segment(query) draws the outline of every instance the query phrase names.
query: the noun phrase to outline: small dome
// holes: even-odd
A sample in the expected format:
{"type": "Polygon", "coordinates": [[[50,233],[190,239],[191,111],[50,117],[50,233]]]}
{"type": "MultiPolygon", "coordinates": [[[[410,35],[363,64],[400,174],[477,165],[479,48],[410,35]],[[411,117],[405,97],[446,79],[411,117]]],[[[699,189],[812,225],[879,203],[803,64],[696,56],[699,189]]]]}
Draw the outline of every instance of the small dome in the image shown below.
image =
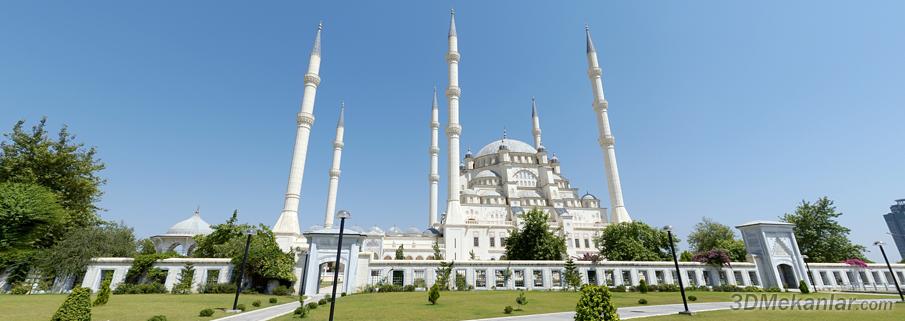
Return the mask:
{"type": "Polygon", "coordinates": [[[495,178],[499,178],[499,175],[498,175],[492,171],[488,170],[484,170],[476,174],[474,178],[488,178],[492,177],[495,178]]]}
{"type": "Polygon", "coordinates": [[[465,158],[472,158],[473,155],[471,150],[470,148],[468,149],[467,150],[465,154],[465,158]]]}
{"type": "Polygon", "coordinates": [[[395,226],[394,226],[387,230],[386,235],[391,236],[398,236],[403,235],[402,231],[400,229],[395,226]]]}
{"type": "Polygon", "coordinates": [[[477,157],[496,153],[499,149],[507,149],[511,152],[520,153],[526,153],[535,154],[537,151],[530,145],[524,142],[518,140],[510,139],[504,140],[497,140],[490,143],[486,145],[478,151],[477,157]],[[503,145],[506,148],[502,148],[503,145]]]}
{"type": "Polygon", "coordinates": [[[554,153],[550,159],[550,162],[555,163],[559,162],[558,161],[558,158],[555,153],[554,153]]]}
{"type": "Polygon", "coordinates": [[[167,234],[176,235],[207,235],[213,232],[209,224],[200,217],[200,212],[196,210],[192,217],[179,222],[172,226],[167,230],[167,234]]]}
{"type": "Polygon", "coordinates": [[[589,193],[587,193],[580,198],[583,200],[597,200],[598,198],[591,194],[589,193]]]}
{"type": "Polygon", "coordinates": [[[417,236],[421,234],[421,230],[417,228],[413,227],[411,227],[405,230],[405,234],[408,235],[417,236]]]}
{"type": "Polygon", "coordinates": [[[384,231],[382,229],[375,225],[376,226],[372,226],[368,232],[368,234],[380,234],[380,235],[384,234],[384,231]]]}

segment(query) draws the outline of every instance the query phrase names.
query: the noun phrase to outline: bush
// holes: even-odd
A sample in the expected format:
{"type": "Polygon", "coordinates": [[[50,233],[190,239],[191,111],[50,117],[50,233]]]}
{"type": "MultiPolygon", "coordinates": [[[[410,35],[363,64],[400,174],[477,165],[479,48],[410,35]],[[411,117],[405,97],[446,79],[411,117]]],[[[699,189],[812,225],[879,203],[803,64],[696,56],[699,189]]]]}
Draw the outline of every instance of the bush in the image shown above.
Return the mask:
{"type": "Polygon", "coordinates": [[[644,305],[648,304],[648,301],[646,299],[642,298],[638,300],[638,304],[644,305]]]}
{"type": "Polygon", "coordinates": [[[164,315],[155,315],[148,319],[147,321],[167,321],[167,317],[164,315]]]}
{"type": "Polygon", "coordinates": [[[260,300],[256,300],[252,302],[252,306],[255,307],[259,307],[261,306],[261,302],[260,300]]]}
{"type": "Polygon", "coordinates": [[[305,304],[305,302],[304,302],[307,298],[307,296],[305,295],[300,295],[298,298],[298,300],[300,304],[300,306],[304,306],[305,304]]]}
{"type": "Polygon", "coordinates": [[[619,317],[616,311],[616,308],[611,301],[611,295],[608,288],[594,285],[584,285],[581,289],[581,295],[577,304],[574,320],[579,321],[618,320],[619,317]]]}
{"type": "Polygon", "coordinates": [[[278,302],[278,299],[276,298],[269,298],[269,302],[270,304],[274,304],[278,302]]]}
{"type": "Polygon", "coordinates": [[[799,289],[802,294],[806,294],[810,293],[810,291],[807,285],[804,280],[800,280],[799,285],[799,289]]]}
{"type": "Polygon", "coordinates": [[[660,285],[659,285],[657,290],[661,292],[677,292],[680,290],[679,289],[678,285],[674,284],[662,284],[660,285]]]}
{"type": "Polygon", "coordinates": [[[616,292],[627,292],[628,289],[627,288],[625,285],[618,285],[620,286],[613,287],[612,290],[616,292]]]}
{"type": "Polygon", "coordinates": [[[211,284],[203,285],[198,291],[202,293],[217,294],[228,294],[236,292],[236,285],[232,283],[215,283],[211,284]]]}
{"type": "Polygon", "coordinates": [[[12,288],[10,293],[14,295],[24,295],[29,293],[32,288],[31,285],[24,282],[22,282],[17,284],[12,288]]]}
{"type": "Polygon", "coordinates": [[[513,310],[512,306],[506,306],[504,309],[504,313],[506,314],[510,314],[514,311],[513,310]]]}
{"type": "Polygon", "coordinates": [[[519,306],[519,309],[517,310],[521,311],[523,306],[526,305],[527,305],[528,301],[524,294],[524,291],[519,291],[519,294],[517,298],[516,297],[516,302],[519,306]]]}
{"type": "Polygon", "coordinates": [[[100,306],[106,304],[108,301],[111,293],[110,286],[111,281],[109,279],[103,281],[101,288],[94,302],[93,301],[93,306],[100,306]]]}
{"type": "Polygon", "coordinates": [[[305,307],[301,306],[297,308],[296,308],[293,313],[301,318],[307,317],[306,316],[309,310],[305,307]]]}
{"type": "Polygon", "coordinates": [[[428,301],[433,305],[435,305],[440,296],[439,286],[435,284],[429,289],[428,294],[428,301]]]}
{"type": "Polygon", "coordinates": [[[344,297],[348,294],[346,292],[342,292],[341,295],[341,297],[344,297]]]}
{"type": "Polygon", "coordinates": [[[777,287],[772,287],[770,288],[764,289],[765,292],[783,292],[777,287]]]}
{"type": "Polygon", "coordinates": [[[414,292],[416,288],[415,285],[405,285],[403,288],[403,292],[414,292]]]}
{"type": "Polygon", "coordinates": [[[243,311],[243,312],[247,310],[246,306],[244,305],[246,304],[238,304],[237,306],[237,310],[243,311]]]}
{"type": "Polygon", "coordinates": [[[151,294],[168,293],[164,285],[157,282],[145,284],[138,284],[120,283],[117,287],[113,292],[113,294],[151,294]]]}
{"type": "Polygon", "coordinates": [[[401,292],[403,291],[403,287],[398,285],[388,284],[379,284],[377,288],[378,292],[401,292]]]}
{"type": "Polygon", "coordinates": [[[307,310],[313,310],[318,308],[319,304],[315,302],[311,302],[307,304],[306,303],[306,307],[309,309],[307,310]]]}
{"type": "Polygon", "coordinates": [[[324,298],[328,302],[332,302],[333,300],[332,301],[333,297],[329,294],[326,294],[324,298]]]}
{"type": "Polygon", "coordinates": [[[742,291],[747,292],[760,292],[764,291],[760,288],[755,286],[747,286],[743,288],[742,291]]]}
{"type": "Polygon", "coordinates": [[[649,291],[649,288],[647,283],[646,280],[640,280],[639,283],[638,289],[640,293],[645,294],[649,291]]]}
{"type": "Polygon", "coordinates": [[[200,317],[208,317],[213,315],[214,314],[214,310],[210,308],[205,308],[200,311],[199,314],[200,317]]]}
{"type": "Polygon", "coordinates": [[[686,298],[690,301],[697,301],[697,297],[693,295],[690,295],[686,298]]]}
{"type": "Polygon", "coordinates": [[[318,304],[319,305],[325,305],[327,303],[327,299],[321,299],[317,302],[318,304]]]}
{"type": "Polygon", "coordinates": [[[271,294],[279,296],[284,296],[289,295],[293,293],[289,288],[283,285],[280,285],[276,287],[271,291],[271,294]]]}
{"type": "Polygon", "coordinates": [[[91,321],[91,311],[90,290],[87,288],[78,287],[80,288],[74,288],[53,316],[51,321],[91,321]]]}

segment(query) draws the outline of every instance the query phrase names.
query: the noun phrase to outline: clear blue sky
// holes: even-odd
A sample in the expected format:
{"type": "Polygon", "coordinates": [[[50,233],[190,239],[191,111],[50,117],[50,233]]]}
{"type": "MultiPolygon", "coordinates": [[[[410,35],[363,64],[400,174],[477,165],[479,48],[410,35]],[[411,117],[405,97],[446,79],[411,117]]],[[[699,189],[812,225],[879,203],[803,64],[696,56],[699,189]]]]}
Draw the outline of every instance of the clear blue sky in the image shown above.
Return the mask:
{"type": "MultiPolygon", "coordinates": [[[[353,225],[426,226],[430,88],[446,86],[445,50],[449,7],[456,6],[461,58],[463,146],[476,150],[509,128],[510,137],[530,141],[530,96],[537,96],[545,145],[562,159],[564,173],[575,186],[605,198],[607,193],[586,72],[583,25],[589,22],[602,62],[626,204],[633,217],[656,226],[673,224],[682,238],[704,215],[733,226],[753,219],[775,219],[801,201],[826,195],[836,201],[855,242],[866,245],[879,238],[890,241],[882,216],[895,199],[905,197],[905,151],[902,147],[905,116],[905,3],[898,1],[751,1],[590,1],[568,5],[514,1],[471,2],[301,1],[232,2],[224,1],[167,1],[135,5],[119,1],[38,3],[29,1],[3,4],[0,10],[0,124],[4,133],[20,118],[33,123],[45,114],[54,128],[67,123],[83,142],[96,146],[107,167],[103,218],[126,221],[142,237],[162,232],[201,205],[203,217],[212,223],[222,222],[234,208],[240,209],[242,220],[273,225],[281,209],[306,65],[317,22],[324,19],[323,63],[300,212],[304,228],[322,221],[334,127],[340,100],[347,102],[347,129],[338,207],[353,211],[353,225]]],[[[868,257],[880,258],[875,248],[868,257]]]]}

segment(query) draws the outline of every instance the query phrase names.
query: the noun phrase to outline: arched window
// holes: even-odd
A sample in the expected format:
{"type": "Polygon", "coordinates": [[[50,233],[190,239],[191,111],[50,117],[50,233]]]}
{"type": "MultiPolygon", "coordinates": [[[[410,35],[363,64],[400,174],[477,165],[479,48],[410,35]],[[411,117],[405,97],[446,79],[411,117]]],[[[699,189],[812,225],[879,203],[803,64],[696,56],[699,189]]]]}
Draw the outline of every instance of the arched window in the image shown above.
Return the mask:
{"type": "Polygon", "coordinates": [[[524,187],[536,187],[537,183],[537,176],[529,171],[522,170],[515,174],[515,178],[517,182],[517,186],[524,187]]]}

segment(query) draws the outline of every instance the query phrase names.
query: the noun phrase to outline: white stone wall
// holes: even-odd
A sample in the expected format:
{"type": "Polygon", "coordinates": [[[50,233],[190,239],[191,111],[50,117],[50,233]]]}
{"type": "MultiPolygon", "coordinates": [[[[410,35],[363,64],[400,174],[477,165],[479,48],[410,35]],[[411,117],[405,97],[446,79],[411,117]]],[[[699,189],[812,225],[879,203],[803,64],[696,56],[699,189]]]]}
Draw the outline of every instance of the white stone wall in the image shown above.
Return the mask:
{"type": "MultiPolygon", "coordinates": [[[[232,267],[229,258],[171,258],[156,263],[152,266],[167,271],[165,286],[170,291],[178,280],[180,273],[187,263],[191,263],[195,266],[192,285],[192,292],[196,292],[201,285],[206,281],[209,271],[215,270],[219,271],[217,283],[228,283],[232,267]]],[[[81,285],[95,291],[100,289],[103,271],[113,271],[111,290],[115,288],[124,281],[126,274],[132,265],[133,258],[94,258],[88,267],[81,285]]]]}
{"type": "Polygon", "coordinates": [[[870,264],[865,268],[852,266],[842,263],[808,263],[812,284],[819,291],[853,291],[876,292],[885,292],[896,293],[893,276],[901,288],[903,286],[902,281],[905,277],[905,264],[891,264],[894,275],[890,275],[888,267],[884,264],[878,264],[874,263],[870,264]]]}

